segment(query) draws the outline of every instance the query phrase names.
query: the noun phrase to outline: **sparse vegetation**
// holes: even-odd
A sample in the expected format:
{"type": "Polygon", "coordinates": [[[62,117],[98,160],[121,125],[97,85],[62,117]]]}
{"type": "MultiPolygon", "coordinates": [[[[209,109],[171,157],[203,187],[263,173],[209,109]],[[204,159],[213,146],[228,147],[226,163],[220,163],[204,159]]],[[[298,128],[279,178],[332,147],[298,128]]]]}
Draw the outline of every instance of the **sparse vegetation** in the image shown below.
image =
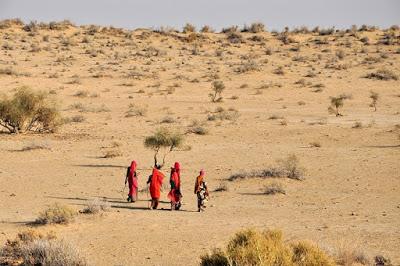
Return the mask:
{"type": "MultiPolygon", "coordinates": [[[[338,253],[329,247],[338,265],[390,265],[389,255],[397,266],[396,220],[393,211],[400,206],[392,202],[390,208],[381,204],[395,196],[397,152],[400,147],[400,127],[399,123],[400,31],[398,25],[385,29],[364,25],[341,30],[300,27],[268,32],[262,23],[234,26],[217,33],[207,25],[198,29],[190,24],[176,29],[171,27],[128,29],[91,25],[76,25],[60,22],[24,22],[16,19],[0,21],[0,114],[12,121],[23,121],[21,128],[6,128],[0,115],[1,158],[0,179],[6,179],[0,190],[0,239],[5,239],[19,227],[37,228],[44,234],[50,230],[61,231],[63,237],[73,236],[74,241],[83,236],[87,238],[75,248],[91,249],[91,256],[96,264],[129,263],[130,254],[107,248],[116,242],[130,245],[132,239],[114,222],[133,223],[135,228],[143,228],[147,220],[139,217],[171,216],[165,212],[146,213],[147,189],[145,185],[155,153],[157,164],[161,164],[168,180],[170,162],[178,161],[182,163],[185,220],[191,229],[196,215],[189,214],[196,208],[195,195],[187,195],[195,174],[204,167],[211,195],[205,215],[205,221],[218,212],[218,218],[203,227],[204,234],[217,233],[206,241],[210,246],[222,243],[218,239],[250,217],[252,225],[273,224],[282,217],[286,229],[291,225],[285,220],[294,209],[298,220],[283,243],[290,251],[290,259],[299,254],[298,262],[286,265],[313,265],[313,261],[304,258],[309,246],[292,247],[294,235],[304,235],[334,245],[333,234],[346,241],[359,237],[368,254],[359,248],[338,253]],[[54,129],[27,128],[34,117],[26,114],[33,105],[27,100],[18,106],[11,101],[25,83],[35,95],[45,95],[45,104],[57,112],[54,129]],[[79,221],[67,227],[63,225],[39,226],[27,221],[33,219],[54,200],[80,210],[79,221]],[[134,159],[138,162],[139,201],[124,204],[128,190],[122,187],[127,165],[134,159]],[[159,139],[146,143],[146,137],[153,137],[160,126],[165,126],[171,135],[178,129],[190,143],[173,147],[159,139]],[[273,160],[294,151],[298,160],[273,160]],[[310,170],[310,181],[298,182],[306,176],[301,163],[310,170]],[[224,88],[219,94],[214,91],[214,82],[220,81],[224,88]],[[343,222],[350,227],[347,234],[334,224],[343,222]],[[362,167],[352,167],[353,162],[362,160],[362,167]],[[358,97],[351,101],[341,92],[358,97]],[[379,248],[380,256],[370,253],[375,248],[379,248]],[[375,230],[383,222],[386,230],[375,230]],[[355,194],[358,198],[354,203],[348,202],[355,194]],[[329,209],[337,214],[332,221],[329,209]],[[368,240],[363,232],[372,231],[368,240]],[[104,213],[111,205],[114,212],[104,213]],[[340,178],[332,181],[332,173],[340,178]],[[238,199],[238,204],[226,202],[238,199]],[[114,255],[120,255],[119,261],[115,261],[114,255]],[[369,204],[368,198],[378,199],[369,204]],[[386,180],[380,187],[378,180],[386,180]],[[368,195],[362,193],[369,186],[368,195]],[[31,211],[40,210],[33,217],[31,211]],[[103,237],[111,230],[111,237],[103,237]],[[100,197],[93,201],[87,197],[100,197]],[[95,213],[106,216],[100,219],[95,213]]],[[[138,252],[134,263],[145,264],[196,264],[196,253],[173,258],[173,245],[165,248],[160,256],[138,252]]],[[[13,265],[53,265],[48,259],[45,263],[36,259],[32,253],[49,254],[49,244],[35,238],[41,248],[30,248],[25,263],[23,255],[10,259],[13,265]]],[[[221,265],[235,265],[226,248],[213,252],[210,256],[221,265]]],[[[157,227],[148,234],[139,234],[135,244],[148,249],[147,237],[152,238],[157,227]]],[[[207,10],[223,17],[230,6],[214,3],[222,10],[207,10]]],[[[204,249],[204,242],[194,241],[190,249],[204,249]]],[[[178,234],[185,240],[192,231],[185,229],[178,234]]],[[[257,254],[268,248],[264,246],[245,254],[257,254]]],[[[166,179],[161,199],[170,191],[166,179]]],[[[242,5],[252,9],[255,4],[250,2],[242,5]]],[[[3,265],[4,253],[0,252],[0,265],[3,265]]],[[[54,265],[75,265],[64,261],[54,265]]],[[[268,249],[269,255],[275,255],[274,249],[268,249]]],[[[170,204],[162,202],[160,208],[170,204]]]]}

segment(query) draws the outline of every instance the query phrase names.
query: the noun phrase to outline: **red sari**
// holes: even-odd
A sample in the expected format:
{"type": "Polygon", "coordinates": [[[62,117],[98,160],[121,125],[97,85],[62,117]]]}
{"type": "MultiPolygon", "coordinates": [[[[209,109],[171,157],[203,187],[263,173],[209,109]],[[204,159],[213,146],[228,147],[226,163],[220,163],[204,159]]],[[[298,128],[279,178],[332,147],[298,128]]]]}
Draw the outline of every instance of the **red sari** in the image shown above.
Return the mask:
{"type": "Polygon", "coordinates": [[[152,199],[159,199],[160,197],[160,191],[163,181],[164,176],[158,169],[154,168],[152,174],[149,188],[152,199]]]}
{"type": "Polygon", "coordinates": [[[171,182],[171,189],[168,195],[168,197],[173,204],[174,204],[180,201],[181,196],[180,189],[180,177],[178,173],[175,168],[172,168],[171,171],[170,184],[171,182]]]}
{"type": "Polygon", "coordinates": [[[128,196],[136,200],[137,196],[138,186],[138,181],[136,173],[137,164],[136,161],[132,161],[128,175],[127,180],[128,178],[129,191],[128,196]]]}

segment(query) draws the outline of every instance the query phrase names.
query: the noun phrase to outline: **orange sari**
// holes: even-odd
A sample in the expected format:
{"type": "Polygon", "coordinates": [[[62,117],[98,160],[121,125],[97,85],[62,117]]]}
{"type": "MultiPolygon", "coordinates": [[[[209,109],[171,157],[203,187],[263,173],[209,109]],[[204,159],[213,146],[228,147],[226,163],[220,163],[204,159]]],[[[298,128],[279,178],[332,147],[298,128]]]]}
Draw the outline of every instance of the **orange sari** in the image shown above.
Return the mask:
{"type": "Polygon", "coordinates": [[[150,185],[149,189],[150,191],[151,197],[154,199],[159,199],[160,197],[160,191],[163,181],[164,176],[158,169],[154,168],[153,169],[150,185]]]}

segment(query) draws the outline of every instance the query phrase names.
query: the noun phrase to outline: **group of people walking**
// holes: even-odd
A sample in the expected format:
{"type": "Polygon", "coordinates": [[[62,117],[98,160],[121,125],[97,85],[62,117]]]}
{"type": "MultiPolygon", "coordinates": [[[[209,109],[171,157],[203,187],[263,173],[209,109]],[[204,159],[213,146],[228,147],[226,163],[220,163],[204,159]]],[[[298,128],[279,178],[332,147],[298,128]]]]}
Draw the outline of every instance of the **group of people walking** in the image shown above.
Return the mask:
{"type": "MultiPolygon", "coordinates": [[[[181,165],[176,161],[173,167],[171,167],[170,178],[170,190],[167,196],[169,198],[171,206],[171,210],[178,210],[181,208],[182,204],[181,175],[181,165]]],[[[150,209],[157,209],[159,204],[161,194],[161,190],[165,176],[161,171],[161,166],[155,165],[152,170],[152,172],[147,181],[147,188],[150,193],[151,199],[150,209]]],[[[205,180],[205,170],[200,170],[199,174],[196,178],[194,188],[194,192],[197,196],[197,200],[198,212],[204,211],[206,206],[205,203],[209,196],[209,192],[205,180]]],[[[134,202],[137,200],[138,190],[138,180],[137,165],[136,161],[132,161],[130,166],[128,167],[125,182],[125,186],[128,184],[129,189],[127,201],[130,202],[134,202]]]]}

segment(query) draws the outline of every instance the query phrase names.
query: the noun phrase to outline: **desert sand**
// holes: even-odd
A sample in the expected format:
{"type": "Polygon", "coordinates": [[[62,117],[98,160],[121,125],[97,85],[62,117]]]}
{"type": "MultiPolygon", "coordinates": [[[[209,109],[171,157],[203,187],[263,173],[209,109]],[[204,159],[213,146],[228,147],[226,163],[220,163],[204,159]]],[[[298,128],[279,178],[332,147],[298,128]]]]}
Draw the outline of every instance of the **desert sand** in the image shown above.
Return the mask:
{"type": "Polygon", "coordinates": [[[390,258],[395,265],[400,265],[400,141],[396,127],[400,122],[400,81],[368,79],[363,76],[381,69],[387,69],[399,75],[400,71],[399,30],[394,30],[394,42],[388,45],[379,43],[386,32],[380,30],[345,32],[321,36],[317,33],[287,33],[290,39],[286,44],[271,32],[239,33],[243,42],[229,41],[225,33],[181,33],[165,30],[157,31],[138,29],[133,31],[92,27],[67,26],[54,30],[39,28],[31,33],[23,30],[21,25],[14,24],[0,31],[0,92],[9,95],[18,87],[28,86],[35,90],[47,91],[58,101],[63,118],[82,116],[84,121],[66,123],[54,134],[0,134],[0,243],[4,242],[27,228],[46,207],[57,202],[80,210],[93,198],[103,198],[111,204],[111,211],[95,216],[81,214],[69,225],[48,225],[35,228],[40,231],[53,231],[60,237],[74,243],[93,265],[197,265],[200,261],[200,256],[216,247],[223,247],[236,231],[245,228],[277,228],[283,231],[287,240],[309,239],[332,253],[343,245],[362,250],[370,256],[381,254],[390,258]],[[144,189],[136,203],[127,203],[123,190],[126,168],[134,158],[138,162],[140,190],[144,188],[153,163],[153,152],[143,146],[144,138],[161,126],[186,133],[193,120],[198,120],[207,131],[206,135],[186,134],[184,147],[169,154],[163,171],[167,176],[160,210],[148,210],[148,195],[144,189]],[[289,154],[295,154],[306,172],[302,181],[285,178],[252,178],[229,182],[226,178],[238,172],[266,169],[289,154]],[[176,160],[182,165],[183,206],[181,211],[170,212],[167,198],[169,169],[176,160]],[[194,181],[200,169],[204,169],[212,196],[205,212],[198,213],[193,189],[194,181]],[[330,97],[349,93],[353,97],[345,101],[340,118],[329,113],[330,97]],[[214,80],[221,80],[225,85],[221,102],[213,103],[208,96],[214,80]],[[220,107],[235,114],[228,120],[209,121],[207,117],[220,107]],[[276,181],[284,187],[286,194],[263,195],[263,187],[276,181]],[[380,95],[376,112],[369,106],[371,89],[380,95]],[[227,185],[229,191],[213,192],[222,183],[227,185]],[[40,145],[42,149],[23,150],[31,145],[40,145]],[[109,151],[120,155],[112,158],[104,158],[109,151]],[[368,45],[359,40],[368,36],[368,45]]]}

